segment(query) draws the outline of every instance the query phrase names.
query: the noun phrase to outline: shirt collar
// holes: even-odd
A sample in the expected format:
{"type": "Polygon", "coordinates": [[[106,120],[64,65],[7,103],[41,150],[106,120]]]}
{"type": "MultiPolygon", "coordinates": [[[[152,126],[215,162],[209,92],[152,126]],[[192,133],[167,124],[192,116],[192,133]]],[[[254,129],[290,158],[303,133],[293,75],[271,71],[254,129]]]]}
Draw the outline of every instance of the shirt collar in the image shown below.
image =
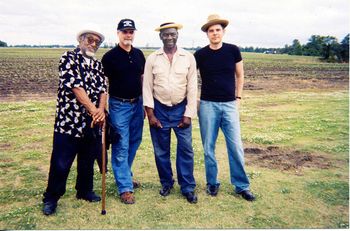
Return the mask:
{"type": "MultiPolygon", "coordinates": [[[[174,55],[186,56],[184,55],[186,55],[183,49],[178,47],[177,48],[177,49],[174,55]]],[[[165,54],[164,50],[165,49],[161,48],[156,51],[156,55],[161,55],[165,54]]]]}
{"type": "Polygon", "coordinates": [[[132,53],[134,49],[134,48],[131,44],[131,50],[129,52],[120,47],[119,43],[118,42],[117,47],[118,49],[126,53],[132,53]]]}

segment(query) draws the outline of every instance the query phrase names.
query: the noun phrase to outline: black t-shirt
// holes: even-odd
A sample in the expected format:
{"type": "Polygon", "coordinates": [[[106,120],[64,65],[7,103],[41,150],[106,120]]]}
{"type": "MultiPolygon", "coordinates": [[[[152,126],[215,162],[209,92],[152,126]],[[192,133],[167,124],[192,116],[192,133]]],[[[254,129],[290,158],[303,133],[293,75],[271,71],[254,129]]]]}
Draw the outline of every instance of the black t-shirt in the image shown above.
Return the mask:
{"type": "Polygon", "coordinates": [[[142,81],[141,76],[143,75],[145,62],[145,58],[141,50],[133,47],[129,53],[123,49],[118,45],[103,55],[102,62],[103,66],[105,75],[109,78],[109,94],[113,96],[126,99],[130,99],[139,97],[142,93],[142,81]]]}
{"type": "Polygon", "coordinates": [[[212,50],[209,45],[195,52],[194,57],[195,55],[197,66],[199,69],[202,81],[201,90],[201,99],[204,100],[218,102],[226,102],[235,100],[235,64],[242,60],[241,54],[238,47],[232,44],[223,43],[222,47],[217,50],[212,50]]]}

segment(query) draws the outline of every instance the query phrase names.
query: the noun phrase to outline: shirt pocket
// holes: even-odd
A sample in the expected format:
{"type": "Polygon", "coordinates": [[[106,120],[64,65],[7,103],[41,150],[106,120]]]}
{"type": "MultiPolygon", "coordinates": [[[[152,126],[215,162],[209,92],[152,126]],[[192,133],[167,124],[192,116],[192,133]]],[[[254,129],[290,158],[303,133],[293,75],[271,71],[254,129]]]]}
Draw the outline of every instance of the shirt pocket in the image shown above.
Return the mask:
{"type": "Polygon", "coordinates": [[[158,66],[157,66],[153,68],[152,72],[154,79],[154,84],[157,85],[163,85],[167,82],[166,79],[167,79],[165,70],[162,68],[158,66]]]}
{"type": "Polygon", "coordinates": [[[178,86],[180,87],[184,87],[188,84],[187,83],[188,67],[184,65],[180,65],[182,66],[177,66],[175,69],[175,74],[174,79],[178,86]]]}

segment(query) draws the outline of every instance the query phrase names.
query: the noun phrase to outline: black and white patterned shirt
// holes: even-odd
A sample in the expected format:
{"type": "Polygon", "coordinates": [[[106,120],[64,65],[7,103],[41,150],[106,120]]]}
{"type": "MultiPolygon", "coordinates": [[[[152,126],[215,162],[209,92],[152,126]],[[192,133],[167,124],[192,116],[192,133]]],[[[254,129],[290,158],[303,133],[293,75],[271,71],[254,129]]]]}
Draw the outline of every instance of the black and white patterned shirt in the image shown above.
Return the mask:
{"type": "Polygon", "coordinates": [[[59,81],[58,94],[56,108],[56,116],[55,120],[54,131],[59,133],[71,135],[75,137],[83,137],[84,128],[87,126],[86,121],[88,115],[87,111],[83,105],[79,103],[71,88],[80,87],[84,89],[92,103],[98,107],[99,98],[102,93],[106,93],[107,90],[106,79],[103,72],[103,68],[101,62],[92,57],[88,63],[84,58],[79,48],[74,49],[76,50],[65,52],[60,59],[59,68],[59,81]]]}

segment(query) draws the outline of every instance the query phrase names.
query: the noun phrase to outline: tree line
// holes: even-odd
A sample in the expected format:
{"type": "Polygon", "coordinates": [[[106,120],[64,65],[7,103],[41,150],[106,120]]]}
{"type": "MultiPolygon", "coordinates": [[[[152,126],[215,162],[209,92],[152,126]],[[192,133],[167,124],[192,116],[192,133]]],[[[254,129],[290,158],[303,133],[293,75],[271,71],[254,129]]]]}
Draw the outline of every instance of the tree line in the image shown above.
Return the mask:
{"type": "Polygon", "coordinates": [[[323,60],[330,62],[349,62],[349,34],[347,34],[339,44],[338,39],[332,36],[328,36],[312,35],[306,44],[302,45],[298,39],[294,39],[291,45],[287,45],[283,48],[261,48],[247,47],[241,48],[241,51],[247,52],[270,53],[274,53],[294,55],[313,56],[319,56],[323,60]]]}
{"type": "Polygon", "coordinates": [[[0,40],[0,47],[7,47],[7,43],[0,40]]]}
{"type": "MultiPolygon", "coordinates": [[[[319,56],[323,60],[330,62],[349,62],[349,34],[347,34],[339,44],[338,39],[332,36],[328,36],[312,35],[306,44],[302,45],[298,39],[294,39],[291,45],[287,45],[283,48],[268,48],[240,47],[241,51],[246,52],[268,53],[275,54],[303,55],[304,56],[319,56]]],[[[62,47],[74,47],[74,45],[68,45],[64,46],[56,45],[35,46],[27,45],[17,45],[13,47],[45,47],[49,48],[62,47]]],[[[7,43],[0,40],[0,47],[7,47],[7,43]]],[[[109,47],[105,45],[105,48],[109,47]]],[[[188,49],[194,49],[193,47],[188,49]]]]}

